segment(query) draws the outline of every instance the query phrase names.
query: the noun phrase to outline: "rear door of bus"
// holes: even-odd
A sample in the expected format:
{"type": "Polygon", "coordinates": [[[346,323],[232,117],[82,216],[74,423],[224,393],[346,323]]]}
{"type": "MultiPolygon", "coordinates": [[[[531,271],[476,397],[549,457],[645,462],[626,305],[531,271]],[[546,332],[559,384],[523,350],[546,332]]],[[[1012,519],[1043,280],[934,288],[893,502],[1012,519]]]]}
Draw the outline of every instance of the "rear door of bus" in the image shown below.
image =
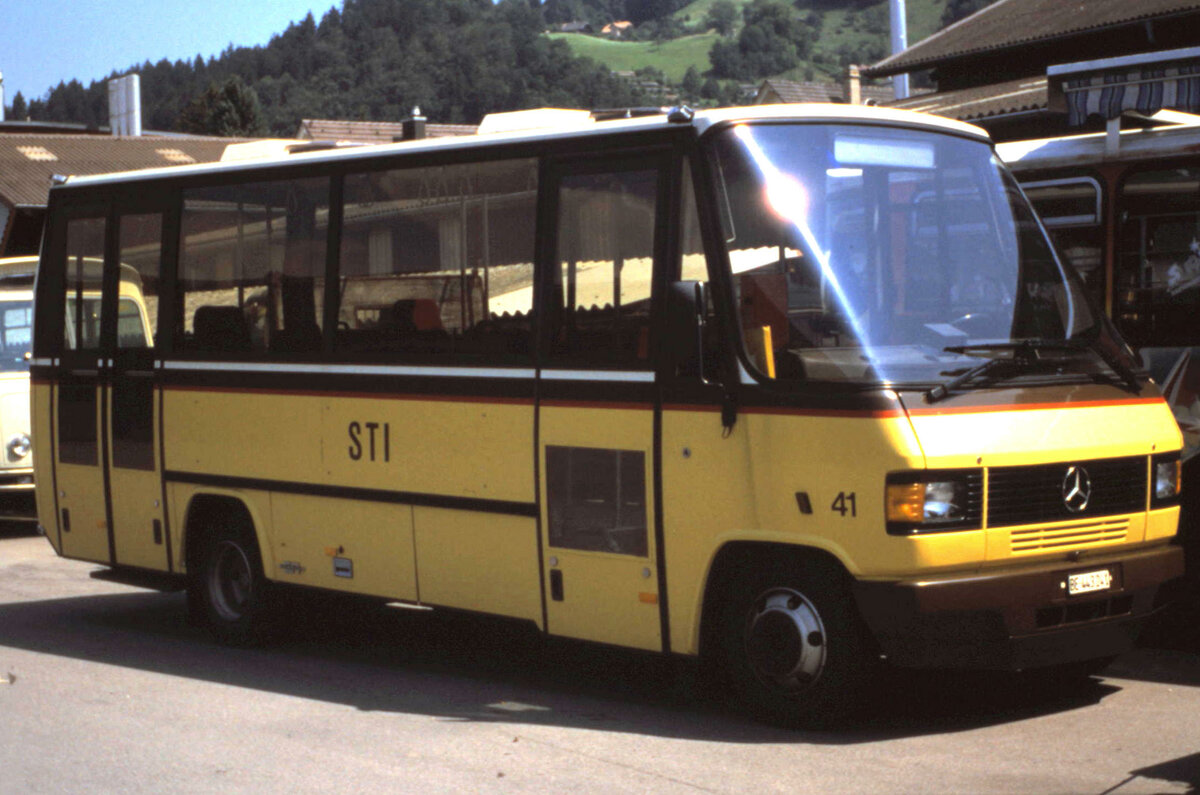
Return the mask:
{"type": "Polygon", "coordinates": [[[668,159],[664,154],[650,153],[552,161],[548,167],[547,200],[541,220],[551,233],[542,237],[544,315],[543,364],[539,376],[538,434],[543,557],[548,631],[553,634],[654,650],[662,648],[654,516],[656,389],[651,355],[650,308],[664,241],[661,232],[668,159]]]}
{"type": "Polygon", "coordinates": [[[158,397],[154,361],[154,336],[163,235],[163,215],[128,204],[105,203],[77,210],[66,220],[64,346],[56,402],[56,483],[63,554],[70,557],[157,570],[170,570],[163,500],[158,437],[158,397]]]}

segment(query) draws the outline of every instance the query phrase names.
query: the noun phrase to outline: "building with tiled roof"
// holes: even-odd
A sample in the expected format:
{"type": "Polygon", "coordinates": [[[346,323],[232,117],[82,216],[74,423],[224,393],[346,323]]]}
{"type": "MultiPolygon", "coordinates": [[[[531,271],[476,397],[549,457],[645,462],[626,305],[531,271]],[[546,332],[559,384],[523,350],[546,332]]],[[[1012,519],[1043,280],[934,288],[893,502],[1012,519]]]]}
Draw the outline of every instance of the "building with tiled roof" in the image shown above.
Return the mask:
{"type": "MultiPolygon", "coordinates": [[[[848,101],[846,86],[832,81],[793,81],[770,78],[763,81],[759,86],[753,104],[804,103],[823,102],[844,103],[848,101]]],[[[864,104],[880,104],[894,100],[894,91],[890,85],[862,85],[860,89],[861,99],[864,104]]]]}
{"type": "MultiPolygon", "coordinates": [[[[319,119],[303,119],[295,137],[300,140],[329,141],[368,144],[391,143],[413,137],[404,126],[412,122],[327,120],[319,119]]],[[[423,122],[424,136],[432,138],[475,134],[478,126],[467,124],[443,124],[423,122]]]]}
{"type": "Polygon", "coordinates": [[[231,139],[207,137],[154,134],[138,136],[113,136],[59,124],[53,132],[46,132],[46,125],[18,122],[0,122],[0,256],[37,253],[49,190],[55,175],[86,175],[220,160],[231,139]]]}
{"type": "Polygon", "coordinates": [[[1084,129],[1100,129],[1124,116],[1126,124],[1149,124],[1144,119],[1163,107],[1200,113],[1200,85],[1192,85],[1200,65],[1200,0],[1002,0],[861,71],[863,76],[877,79],[898,74],[927,72],[938,88],[934,93],[895,101],[892,106],[935,113],[983,125],[998,139],[1045,137],[1084,129]]]}

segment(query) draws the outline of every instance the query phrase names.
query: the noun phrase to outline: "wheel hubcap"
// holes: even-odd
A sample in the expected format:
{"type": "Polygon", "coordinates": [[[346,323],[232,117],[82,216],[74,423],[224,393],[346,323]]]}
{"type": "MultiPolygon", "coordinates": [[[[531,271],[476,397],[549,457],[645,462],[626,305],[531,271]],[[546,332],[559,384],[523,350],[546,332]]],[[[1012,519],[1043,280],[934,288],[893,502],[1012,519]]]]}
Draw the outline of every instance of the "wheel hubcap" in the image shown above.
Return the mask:
{"type": "Polygon", "coordinates": [[[213,607],[218,615],[226,621],[237,621],[243,617],[252,596],[253,577],[249,560],[240,546],[230,541],[222,541],[218,547],[209,577],[209,590],[213,607]]]}
{"type": "Polygon", "coordinates": [[[754,674],[765,683],[773,685],[791,693],[800,692],[817,680],[824,668],[826,660],[826,633],[820,617],[814,605],[800,593],[790,589],[776,589],[766,593],[757,600],[748,617],[745,635],[747,658],[754,674]]]}

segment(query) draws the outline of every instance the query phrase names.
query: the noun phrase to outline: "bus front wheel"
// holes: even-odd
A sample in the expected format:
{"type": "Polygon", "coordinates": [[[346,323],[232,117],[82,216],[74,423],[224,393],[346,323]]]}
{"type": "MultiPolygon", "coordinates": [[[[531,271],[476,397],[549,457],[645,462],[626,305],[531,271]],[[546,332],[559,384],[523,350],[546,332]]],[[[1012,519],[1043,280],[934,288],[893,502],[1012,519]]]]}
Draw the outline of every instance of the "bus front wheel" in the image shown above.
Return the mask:
{"type": "Polygon", "coordinates": [[[189,592],[192,612],[200,617],[220,642],[230,645],[251,645],[260,641],[269,616],[270,601],[269,584],[264,577],[260,554],[252,532],[246,528],[234,525],[220,529],[210,537],[204,547],[199,570],[194,576],[189,592]]]}
{"type": "Polygon", "coordinates": [[[844,575],[823,561],[801,560],[788,565],[747,566],[751,571],[732,582],[722,619],[722,643],[725,666],[738,706],[763,719],[779,725],[816,727],[840,724],[861,706],[879,656],[871,652],[870,639],[858,615],[844,575]]]}

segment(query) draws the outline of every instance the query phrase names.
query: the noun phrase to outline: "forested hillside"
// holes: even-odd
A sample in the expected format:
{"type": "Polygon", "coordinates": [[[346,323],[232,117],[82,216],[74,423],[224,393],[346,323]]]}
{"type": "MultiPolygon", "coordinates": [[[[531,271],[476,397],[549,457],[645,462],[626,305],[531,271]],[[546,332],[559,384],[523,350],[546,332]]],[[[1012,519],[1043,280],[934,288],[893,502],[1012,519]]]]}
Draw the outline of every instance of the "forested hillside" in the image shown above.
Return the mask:
{"type": "MultiPolygon", "coordinates": [[[[137,71],[141,76],[144,128],[235,135],[293,135],[301,118],[399,120],[418,105],[429,119],[440,122],[476,122],[487,112],[540,106],[611,107],[659,103],[663,98],[655,82],[670,96],[701,104],[739,102],[738,84],[780,74],[808,79],[839,75],[847,63],[869,63],[886,52],[887,0],[498,0],[344,0],[317,20],[311,15],[287,28],[264,46],[228,48],[216,58],[122,66],[112,76],[137,71]],[[618,41],[596,35],[554,33],[567,23],[590,24],[594,34],[616,19],[633,22],[618,41]],[[618,71],[639,73],[637,80],[617,75],[618,71]]],[[[107,123],[107,92],[104,80],[85,85],[74,79],[33,100],[15,94],[9,117],[103,125],[107,123]]],[[[986,4],[989,0],[909,0],[910,30],[927,35],[950,19],[986,4]]]]}

